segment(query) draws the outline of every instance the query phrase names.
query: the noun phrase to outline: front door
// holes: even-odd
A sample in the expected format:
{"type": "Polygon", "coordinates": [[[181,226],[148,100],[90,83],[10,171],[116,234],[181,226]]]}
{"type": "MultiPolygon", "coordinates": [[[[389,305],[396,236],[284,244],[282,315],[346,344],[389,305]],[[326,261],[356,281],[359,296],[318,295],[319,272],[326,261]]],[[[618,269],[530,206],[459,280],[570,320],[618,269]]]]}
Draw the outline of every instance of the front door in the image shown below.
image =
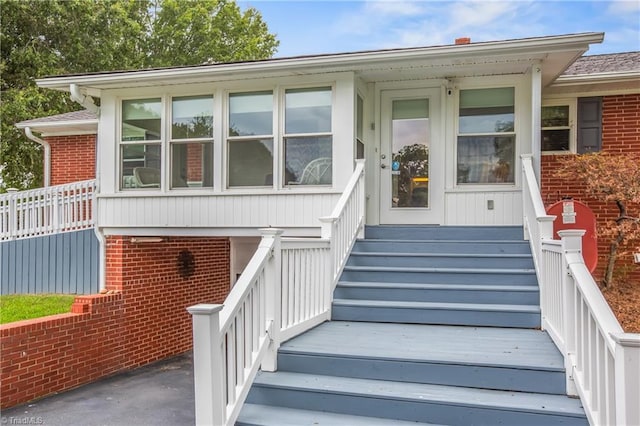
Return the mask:
{"type": "Polygon", "coordinates": [[[440,89],[433,89],[387,90],[381,91],[381,140],[380,163],[380,224],[443,224],[444,186],[444,142],[440,133],[440,89]]]}

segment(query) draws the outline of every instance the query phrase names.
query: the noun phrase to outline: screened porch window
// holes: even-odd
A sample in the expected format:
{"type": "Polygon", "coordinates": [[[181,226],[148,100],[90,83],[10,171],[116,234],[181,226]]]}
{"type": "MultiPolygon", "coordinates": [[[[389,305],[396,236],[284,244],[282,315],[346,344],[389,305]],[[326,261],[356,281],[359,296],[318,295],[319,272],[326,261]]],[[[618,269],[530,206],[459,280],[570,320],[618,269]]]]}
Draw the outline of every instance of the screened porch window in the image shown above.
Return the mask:
{"type": "Polygon", "coordinates": [[[514,87],[505,88],[477,89],[460,90],[457,151],[457,184],[481,184],[514,183],[515,147],[515,134],[514,87]]]}
{"type": "Polygon", "coordinates": [[[228,187],[257,187],[273,185],[273,94],[270,90],[263,92],[239,93],[229,94],[229,124],[227,144],[228,160],[228,187]]]}
{"type": "Polygon", "coordinates": [[[284,179],[285,185],[332,185],[332,90],[330,86],[322,88],[298,89],[289,89],[285,91],[285,105],[284,158],[285,162],[284,179]]]}
{"type": "Polygon", "coordinates": [[[172,114],[170,147],[171,159],[171,188],[213,187],[213,97],[209,95],[199,96],[177,97],[172,98],[171,109],[172,114]]]}
{"type": "Polygon", "coordinates": [[[120,151],[120,171],[121,175],[120,184],[121,189],[137,188],[159,189],[161,181],[162,105],[160,97],[147,99],[126,100],[122,101],[122,113],[120,151]]]}

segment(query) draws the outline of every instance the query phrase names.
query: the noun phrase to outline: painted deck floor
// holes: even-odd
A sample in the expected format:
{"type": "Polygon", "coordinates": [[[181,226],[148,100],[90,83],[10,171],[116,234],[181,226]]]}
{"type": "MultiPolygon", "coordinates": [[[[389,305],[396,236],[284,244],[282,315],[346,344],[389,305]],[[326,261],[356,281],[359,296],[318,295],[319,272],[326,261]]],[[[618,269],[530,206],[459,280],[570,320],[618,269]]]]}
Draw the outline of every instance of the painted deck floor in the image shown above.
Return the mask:
{"type": "Polygon", "coordinates": [[[526,368],[533,367],[556,371],[562,371],[564,367],[561,355],[547,334],[539,330],[484,327],[475,327],[380,323],[335,321],[322,324],[314,329],[283,344],[280,353],[294,352],[338,355],[346,357],[364,357],[376,359],[403,360],[412,360],[418,362],[437,362],[473,364],[487,366],[526,368]]]}

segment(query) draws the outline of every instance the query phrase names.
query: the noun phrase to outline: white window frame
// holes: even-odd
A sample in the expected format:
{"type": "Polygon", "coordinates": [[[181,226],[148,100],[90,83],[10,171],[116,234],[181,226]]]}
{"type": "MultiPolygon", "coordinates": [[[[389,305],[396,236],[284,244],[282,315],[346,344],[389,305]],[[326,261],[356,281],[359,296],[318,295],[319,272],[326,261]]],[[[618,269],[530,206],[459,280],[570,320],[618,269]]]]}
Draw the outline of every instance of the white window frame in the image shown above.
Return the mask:
{"type": "Polygon", "coordinates": [[[558,155],[575,154],[577,150],[577,98],[560,98],[556,99],[543,99],[541,107],[564,106],[568,106],[569,110],[569,126],[551,127],[542,127],[542,122],[540,125],[541,137],[543,130],[556,130],[569,129],[569,150],[565,151],[541,151],[541,155],[558,155]]]}
{"type": "MultiPolygon", "coordinates": [[[[163,166],[163,172],[166,172],[168,184],[167,185],[168,189],[172,191],[181,191],[186,190],[193,191],[212,190],[214,186],[213,179],[211,186],[202,186],[190,187],[187,182],[187,187],[177,187],[173,188],[173,156],[172,149],[173,145],[186,145],[194,143],[211,143],[212,156],[215,156],[215,129],[216,125],[215,92],[207,92],[195,94],[179,94],[173,93],[167,96],[167,101],[164,109],[167,119],[163,127],[165,137],[162,143],[167,145],[164,154],[166,160],[163,166]],[[174,139],[172,134],[173,120],[173,99],[177,98],[194,97],[200,97],[211,97],[213,116],[213,132],[211,138],[194,138],[174,139]]],[[[214,159],[210,164],[212,176],[214,172],[214,159]]]]}
{"type": "Polygon", "coordinates": [[[336,164],[334,156],[336,150],[335,142],[336,85],[335,81],[327,82],[318,81],[318,82],[302,85],[281,86],[278,95],[279,104],[278,113],[278,151],[279,168],[274,170],[274,175],[277,171],[279,183],[279,189],[292,190],[303,190],[307,188],[312,188],[315,192],[319,188],[331,188],[335,183],[335,170],[332,166],[332,177],[330,185],[296,185],[288,184],[285,180],[286,161],[285,156],[286,147],[285,140],[288,137],[331,137],[331,155],[332,165],[336,164]],[[322,88],[329,88],[331,91],[331,127],[329,132],[305,133],[294,133],[290,134],[286,133],[286,94],[287,90],[321,89],[322,88]]]}

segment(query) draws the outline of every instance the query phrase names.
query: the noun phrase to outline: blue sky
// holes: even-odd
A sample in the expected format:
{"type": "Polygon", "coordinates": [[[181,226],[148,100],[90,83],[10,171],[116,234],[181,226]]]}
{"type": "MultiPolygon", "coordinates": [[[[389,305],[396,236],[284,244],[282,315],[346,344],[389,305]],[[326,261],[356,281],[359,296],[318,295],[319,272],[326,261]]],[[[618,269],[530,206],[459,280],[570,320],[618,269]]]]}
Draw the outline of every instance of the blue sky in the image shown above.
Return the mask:
{"type": "Polygon", "coordinates": [[[313,1],[238,0],[241,9],[251,6],[259,10],[270,31],[277,34],[281,44],[275,57],[406,47],[452,44],[457,37],[469,37],[476,42],[597,31],[606,32],[604,44],[592,46],[588,54],[594,54],[640,50],[640,0],[586,1],[529,1],[525,0],[507,1],[391,1],[373,0],[345,1],[335,0],[313,1]]]}

